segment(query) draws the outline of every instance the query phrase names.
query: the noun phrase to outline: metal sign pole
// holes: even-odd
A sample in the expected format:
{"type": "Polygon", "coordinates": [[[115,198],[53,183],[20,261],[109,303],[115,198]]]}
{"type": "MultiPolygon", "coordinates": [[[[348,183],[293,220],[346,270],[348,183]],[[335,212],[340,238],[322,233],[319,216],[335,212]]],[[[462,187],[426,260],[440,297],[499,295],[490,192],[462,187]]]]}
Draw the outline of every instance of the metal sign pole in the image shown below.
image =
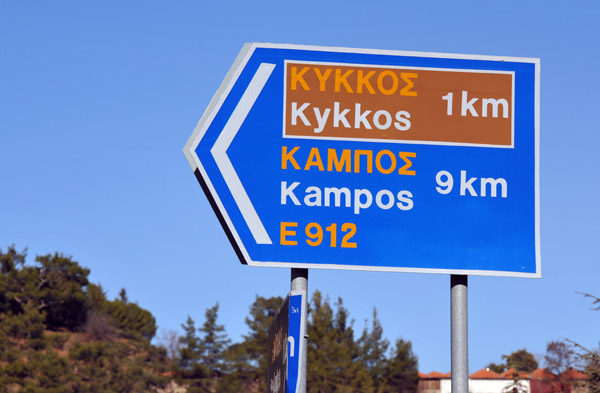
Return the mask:
{"type": "MultiPolygon", "coordinates": [[[[306,298],[308,295],[308,269],[292,268],[291,271],[291,290],[302,290],[306,292],[306,298]]],[[[298,393],[306,393],[306,382],[307,360],[307,352],[306,350],[302,352],[300,376],[298,393]]],[[[302,308],[302,313],[304,314],[301,319],[303,325],[301,329],[306,334],[301,338],[303,341],[303,347],[307,349],[307,308],[305,303],[302,308]]]]}
{"type": "Polygon", "coordinates": [[[468,393],[468,325],[468,275],[451,275],[451,393],[468,393]]]}

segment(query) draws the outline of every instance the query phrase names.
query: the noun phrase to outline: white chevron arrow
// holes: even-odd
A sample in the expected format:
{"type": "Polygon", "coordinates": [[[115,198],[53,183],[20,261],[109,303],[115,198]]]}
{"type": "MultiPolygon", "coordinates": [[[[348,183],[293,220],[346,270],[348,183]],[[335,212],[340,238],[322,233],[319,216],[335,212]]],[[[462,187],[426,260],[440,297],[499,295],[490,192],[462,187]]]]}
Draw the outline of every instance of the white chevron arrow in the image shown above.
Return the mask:
{"type": "Polygon", "coordinates": [[[211,152],[220,171],[240,210],[242,215],[248,226],[257,244],[273,244],[236,172],[227,154],[227,151],[236,135],[265,85],[276,65],[262,62],[237,105],[211,150],[211,152]]]}

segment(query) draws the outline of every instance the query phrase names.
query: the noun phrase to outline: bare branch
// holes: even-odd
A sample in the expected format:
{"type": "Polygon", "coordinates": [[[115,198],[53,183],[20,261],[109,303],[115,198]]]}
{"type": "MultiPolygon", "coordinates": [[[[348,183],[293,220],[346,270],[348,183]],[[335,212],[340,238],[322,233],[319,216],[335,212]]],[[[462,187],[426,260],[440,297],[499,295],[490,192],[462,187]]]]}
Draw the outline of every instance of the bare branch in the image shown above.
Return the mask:
{"type": "MultiPolygon", "coordinates": [[[[600,304],[600,298],[593,295],[587,293],[577,292],[579,294],[583,295],[584,297],[593,299],[592,305],[593,304],[600,304]]],[[[591,310],[600,311],[600,305],[599,306],[591,308],[591,310]]]]}

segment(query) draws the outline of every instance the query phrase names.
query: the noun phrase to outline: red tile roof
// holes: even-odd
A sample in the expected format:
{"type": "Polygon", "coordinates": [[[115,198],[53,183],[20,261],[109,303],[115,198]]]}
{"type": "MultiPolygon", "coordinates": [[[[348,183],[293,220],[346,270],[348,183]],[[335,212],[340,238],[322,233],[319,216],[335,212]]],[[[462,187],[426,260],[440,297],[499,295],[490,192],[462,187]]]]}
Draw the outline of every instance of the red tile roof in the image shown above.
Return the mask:
{"type": "Polygon", "coordinates": [[[500,374],[490,370],[489,368],[484,368],[474,373],[469,376],[471,379],[500,379],[500,374]]]}
{"type": "Polygon", "coordinates": [[[556,379],[556,376],[550,372],[544,369],[538,368],[531,375],[531,379],[556,379]]]}
{"type": "MultiPolygon", "coordinates": [[[[549,380],[556,380],[557,376],[550,372],[544,369],[538,368],[530,374],[517,372],[516,370],[512,368],[507,370],[500,374],[490,370],[488,368],[484,368],[470,375],[469,378],[474,379],[514,379],[516,374],[519,378],[524,379],[549,380]]],[[[419,379],[444,379],[451,378],[451,372],[446,373],[442,373],[435,371],[428,373],[419,372],[419,379]]],[[[562,377],[565,378],[575,380],[588,378],[586,374],[580,371],[571,368],[562,373],[562,377]]]]}
{"type": "Polygon", "coordinates": [[[419,372],[419,377],[422,379],[441,379],[450,378],[451,374],[450,372],[445,374],[436,371],[432,371],[432,372],[427,374],[419,372]]]}
{"type": "Polygon", "coordinates": [[[580,371],[576,370],[572,368],[569,368],[561,374],[562,377],[568,379],[587,379],[587,374],[584,373],[580,371]]]}
{"type": "Polygon", "coordinates": [[[524,379],[530,379],[530,375],[528,374],[516,371],[514,368],[510,368],[500,374],[500,378],[509,379],[513,379],[517,378],[524,379]]]}

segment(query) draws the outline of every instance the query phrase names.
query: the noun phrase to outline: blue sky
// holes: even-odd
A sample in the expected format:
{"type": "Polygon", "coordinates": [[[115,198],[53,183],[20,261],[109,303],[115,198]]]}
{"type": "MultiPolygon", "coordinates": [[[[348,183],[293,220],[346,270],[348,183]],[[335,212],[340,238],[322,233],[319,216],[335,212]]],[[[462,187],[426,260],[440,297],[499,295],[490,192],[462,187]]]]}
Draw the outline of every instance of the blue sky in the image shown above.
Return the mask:
{"type": "MultiPolygon", "coordinates": [[[[598,154],[599,135],[597,124],[600,84],[596,66],[600,61],[600,10],[596,2],[512,1],[405,2],[307,1],[302,2],[96,1],[0,1],[0,177],[5,188],[0,195],[0,247],[29,248],[30,263],[35,255],[62,251],[92,270],[91,281],[102,284],[112,299],[125,286],[130,298],[154,313],[160,329],[178,329],[188,315],[201,322],[206,308],[220,302],[220,317],[234,341],[247,331],[243,320],[255,296],[284,295],[289,288],[289,269],[247,267],[240,264],[181,151],[245,41],[541,58],[541,209],[542,279],[471,277],[469,291],[470,370],[475,371],[522,347],[541,357],[549,340],[567,337],[596,348],[600,313],[589,310],[591,303],[576,292],[600,293],[600,226],[598,154]]],[[[334,300],[340,295],[354,320],[358,333],[376,306],[387,337],[411,340],[423,371],[450,371],[449,279],[446,275],[310,270],[309,291],[318,289],[334,300]]]]}

